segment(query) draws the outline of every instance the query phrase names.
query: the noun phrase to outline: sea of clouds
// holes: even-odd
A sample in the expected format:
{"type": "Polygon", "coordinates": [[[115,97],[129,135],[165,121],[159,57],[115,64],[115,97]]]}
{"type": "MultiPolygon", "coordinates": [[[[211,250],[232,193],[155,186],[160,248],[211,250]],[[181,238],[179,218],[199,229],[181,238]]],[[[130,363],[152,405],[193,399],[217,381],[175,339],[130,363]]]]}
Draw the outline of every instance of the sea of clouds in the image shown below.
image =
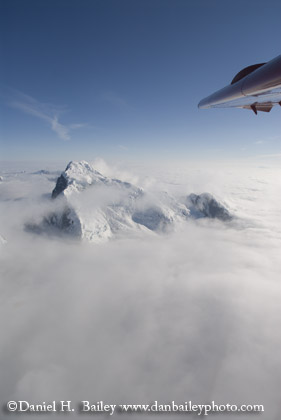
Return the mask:
{"type": "MultiPolygon", "coordinates": [[[[9,400],[26,400],[32,402],[71,400],[75,404],[82,400],[111,403],[149,403],[157,400],[162,403],[191,401],[203,404],[213,400],[220,404],[264,404],[265,412],[258,415],[229,415],[233,419],[257,418],[267,420],[279,420],[281,411],[280,394],[281,382],[280,337],[281,304],[281,262],[280,257],[281,235],[281,171],[277,165],[252,161],[227,165],[185,164],[158,166],[136,164],[110,165],[98,159],[93,166],[105,175],[131,182],[151,192],[166,191],[174,195],[208,192],[225,205],[236,219],[230,224],[208,219],[190,220],[169,234],[125,235],[101,244],[95,244],[33,234],[24,229],[25,223],[40,220],[51,208],[49,197],[58,175],[67,163],[43,174],[35,174],[33,168],[10,164],[2,167],[0,186],[0,233],[3,239],[0,245],[1,302],[0,309],[1,336],[0,365],[1,372],[0,391],[2,407],[9,400]]],[[[19,417],[4,411],[3,415],[12,420],[19,417]]],[[[225,413],[210,418],[228,418],[225,413]]],[[[178,414],[169,414],[169,418],[178,418],[178,414]]],[[[68,418],[81,418],[75,413],[68,418]]],[[[43,416],[31,415],[34,420],[43,416]]],[[[153,417],[143,413],[144,418],[153,417]]]]}

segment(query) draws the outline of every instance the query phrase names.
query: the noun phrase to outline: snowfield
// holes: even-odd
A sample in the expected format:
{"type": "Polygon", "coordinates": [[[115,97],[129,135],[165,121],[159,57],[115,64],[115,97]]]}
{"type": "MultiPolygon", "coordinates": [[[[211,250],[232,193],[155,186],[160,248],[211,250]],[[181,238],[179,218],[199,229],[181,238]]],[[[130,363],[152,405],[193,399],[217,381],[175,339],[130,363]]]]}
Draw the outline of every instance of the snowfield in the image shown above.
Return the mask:
{"type": "MultiPolygon", "coordinates": [[[[264,404],[265,412],[256,416],[261,420],[279,420],[281,375],[280,349],[281,289],[281,219],[280,170],[277,164],[256,162],[212,166],[189,164],[172,166],[116,165],[97,160],[91,164],[84,161],[52,166],[1,165],[0,206],[1,350],[0,354],[1,382],[1,401],[22,400],[33,402],[71,400],[76,408],[81,400],[103,401],[109,404],[158,402],[162,403],[191,401],[205,405],[213,400],[219,404],[264,404]]],[[[250,414],[230,415],[234,419],[246,420],[250,414]]],[[[68,418],[81,418],[77,413],[70,413],[68,418]]],[[[155,416],[134,414],[135,418],[155,416]]],[[[170,414],[168,418],[177,419],[178,414],[170,414]]],[[[19,417],[11,413],[8,417],[13,420],[19,417]]],[[[43,417],[35,414],[33,420],[43,417]]],[[[222,418],[221,414],[211,418],[222,418]]]]}

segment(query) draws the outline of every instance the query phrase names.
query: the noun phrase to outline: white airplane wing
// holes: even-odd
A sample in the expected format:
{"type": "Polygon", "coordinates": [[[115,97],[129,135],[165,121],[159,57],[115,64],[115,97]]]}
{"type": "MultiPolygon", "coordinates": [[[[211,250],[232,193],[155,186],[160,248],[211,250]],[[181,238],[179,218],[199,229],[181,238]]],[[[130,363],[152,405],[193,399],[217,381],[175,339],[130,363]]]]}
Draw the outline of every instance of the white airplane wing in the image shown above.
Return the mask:
{"type": "Polygon", "coordinates": [[[239,72],[233,79],[231,84],[200,101],[198,108],[229,107],[233,107],[249,109],[253,110],[256,115],[258,110],[259,111],[269,112],[275,104],[281,105],[281,55],[268,62],[249,66],[239,72]]]}

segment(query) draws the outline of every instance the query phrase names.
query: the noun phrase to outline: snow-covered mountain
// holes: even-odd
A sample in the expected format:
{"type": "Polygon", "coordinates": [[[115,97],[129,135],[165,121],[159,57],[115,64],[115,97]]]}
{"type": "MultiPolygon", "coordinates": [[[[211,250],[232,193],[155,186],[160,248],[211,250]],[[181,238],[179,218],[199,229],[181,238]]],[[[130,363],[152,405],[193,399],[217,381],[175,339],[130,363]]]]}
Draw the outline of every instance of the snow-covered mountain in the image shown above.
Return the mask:
{"type": "Polygon", "coordinates": [[[118,234],[131,233],[139,231],[162,233],[168,232],[173,229],[177,222],[183,222],[191,217],[195,218],[204,217],[217,218],[225,221],[231,218],[228,210],[214,199],[212,195],[206,193],[199,195],[191,194],[183,198],[175,198],[164,192],[158,193],[149,193],[138,187],[118,179],[106,177],[97,171],[86,161],[70,162],[57,180],[55,187],[52,192],[52,197],[54,204],[54,210],[45,217],[41,224],[29,226],[34,231],[40,232],[44,231],[68,234],[75,237],[95,242],[104,241],[118,234]]]}

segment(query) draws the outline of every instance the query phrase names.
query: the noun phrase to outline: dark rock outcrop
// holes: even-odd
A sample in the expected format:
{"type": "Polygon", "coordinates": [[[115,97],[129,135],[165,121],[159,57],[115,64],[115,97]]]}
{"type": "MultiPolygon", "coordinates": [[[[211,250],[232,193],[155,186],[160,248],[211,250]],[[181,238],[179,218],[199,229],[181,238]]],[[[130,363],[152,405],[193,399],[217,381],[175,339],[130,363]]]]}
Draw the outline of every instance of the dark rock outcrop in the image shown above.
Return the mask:
{"type": "Polygon", "coordinates": [[[199,195],[194,194],[190,194],[187,199],[187,206],[190,210],[191,216],[198,217],[204,217],[215,218],[224,221],[228,221],[232,219],[232,217],[227,209],[220,203],[209,193],[203,193],[199,195]]]}
{"type": "Polygon", "coordinates": [[[61,174],[58,178],[56,184],[56,185],[53,191],[52,192],[52,198],[55,198],[64,191],[67,187],[68,183],[67,184],[67,180],[64,175],[65,174],[61,174]]]}

